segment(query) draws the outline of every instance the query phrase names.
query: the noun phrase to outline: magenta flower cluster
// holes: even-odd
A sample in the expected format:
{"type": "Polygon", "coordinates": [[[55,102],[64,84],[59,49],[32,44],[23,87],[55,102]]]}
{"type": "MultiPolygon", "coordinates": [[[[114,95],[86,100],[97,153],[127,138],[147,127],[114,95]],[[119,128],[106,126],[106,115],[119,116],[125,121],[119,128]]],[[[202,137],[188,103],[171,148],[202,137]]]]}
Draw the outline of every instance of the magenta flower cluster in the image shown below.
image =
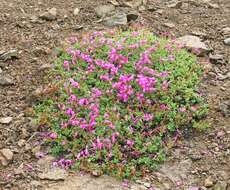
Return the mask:
{"type": "MultiPolygon", "coordinates": [[[[196,105],[191,106],[191,110],[186,104],[180,106],[174,98],[181,95],[176,90],[172,91],[174,95],[168,96],[174,80],[174,71],[172,66],[176,59],[177,45],[169,43],[162,42],[154,38],[150,32],[141,31],[127,32],[102,31],[84,35],[80,38],[71,38],[70,41],[74,45],[66,50],[66,52],[60,59],[58,63],[58,74],[54,83],[59,87],[58,91],[52,98],[48,105],[52,104],[52,109],[45,109],[49,111],[50,123],[46,126],[51,129],[45,134],[45,138],[51,143],[54,148],[53,152],[60,155],[59,160],[55,161],[54,164],[63,168],[68,168],[75,164],[79,167],[87,167],[100,166],[108,171],[112,171],[116,169],[117,175],[125,176],[150,167],[163,159],[161,148],[164,146],[163,138],[167,136],[168,129],[176,131],[177,125],[179,123],[182,116],[186,116],[189,111],[195,112],[197,109],[196,105]],[[178,123],[173,120],[179,119],[178,123]]],[[[184,75],[188,73],[181,71],[176,74],[180,77],[180,72],[184,75]]]]}

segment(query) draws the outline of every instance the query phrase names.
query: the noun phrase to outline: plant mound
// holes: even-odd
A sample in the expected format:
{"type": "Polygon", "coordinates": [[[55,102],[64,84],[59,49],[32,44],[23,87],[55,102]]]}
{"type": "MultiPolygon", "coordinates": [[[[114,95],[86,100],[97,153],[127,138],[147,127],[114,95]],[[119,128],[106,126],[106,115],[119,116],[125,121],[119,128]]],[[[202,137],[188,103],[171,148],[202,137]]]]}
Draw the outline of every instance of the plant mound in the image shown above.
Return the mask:
{"type": "Polygon", "coordinates": [[[202,68],[196,61],[196,57],[184,49],[174,41],[164,37],[158,38],[148,31],[144,30],[123,32],[117,30],[83,34],[79,39],[71,39],[72,43],[55,63],[55,67],[51,73],[44,100],[35,107],[39,124],[43,131],[43,136],[50,145],[52,153],[58,157],[56,164],[66,168],[75,167],[88,171],[99,171],[105,173],[126,178],[143,175],[156,168],[159,163],[165,159],[165,150],[186,130],[193,127],[204,127],[202,119],[207,111],[207,107],[197,89],[202,72],[202,68]]]}

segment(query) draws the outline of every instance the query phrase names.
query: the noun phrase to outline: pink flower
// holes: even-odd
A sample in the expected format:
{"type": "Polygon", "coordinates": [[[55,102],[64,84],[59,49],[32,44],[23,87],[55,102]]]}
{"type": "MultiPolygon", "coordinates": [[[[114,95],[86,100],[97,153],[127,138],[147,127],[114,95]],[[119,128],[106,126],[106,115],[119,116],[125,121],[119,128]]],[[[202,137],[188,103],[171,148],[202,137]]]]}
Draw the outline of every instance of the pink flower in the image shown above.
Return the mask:
{"type": "Polygon", "coordinates": [[[65,113],[67,114],[65,115],[71,116],[71,117],[75,115],[75,112],[71,109],[73,108],[68,108],[65,113]]]}
{"type": "Polygon", "coordinates": [[[86,147],[84,151],[84,153],[86,157],[90,155],[89,154],[88,147],[86,147]]]}
{"type": "Polygon", "coordinates": [[[159,76],[159,77],[164,78],[168,77],[169,73],[166,71],[164,71],[160,73],[159,76]]]}
{"type": "Polygon", "coordinates": [[[127,140],[127,142],[126,142],[129,147],[132,147],[134,145],[134,141],[132,140],[127,140]]]}
{"type": "Polygon", "coordinates": [[[144,115],[144,119],[145,121],[149,121],[153,119],[153,115],[151,114],[149,114],[145,113],[144,115]]]}
{"type": "Polygon", "coordinates": [[[63,64],[64,68],[67,70],[71,69],[69,67],[69,62],[65,60],[63,64]]]}
{"type": "Polygon", "coordinates": [[[70,83],[71,83],[72,87],[79,89],[80,87],[79,83],[75,81],[73,80],[75,79],[69,79],[70,83]]]}
{"type": "Polygon", "coordinates": [[[155,90],[155,86],[157,82],[155,78],[154,77],[150,77],[142,75],[138,75],[138,76],[137,80],[136,80],[140,87],[142,88],[144,93],[150,93],[154,91],[155,90]]]}
{"type": "Polygon", "coordinates": [[[130,187],[129,182],[128,180],[124,180],[122,184],[123,187],[128,188],[130,187]]]}
{"type": "Polygon", "coordinates": [[[57,139],[58,136],[57,133],[53,132],[49,134],[49,137],[52,139],[57,139]]]}
{"type": "Polygon", "coordinates": [[[168,109],[167,105],[163,104],[161,104],[160,107],[160,109],[165,110],[167,110],[168,109]]]}
{"type": "Polygon", "coordinates": [[[93,95],[91,95],[95,98],[100,97],[102,94],[101,90],[100,90],[97,88],[93,88],[92,91],[93,95]]]}
{"type": "Polygon", "coordinates": [[[101,74],[100,79],[106,81],[111,81],[113,79],[111,78],[110,78],[108,74],[103,74],[105,75],[102,75],[101,74]]]}
{"type": "Polygon", "coordinates": [[[103,142],[102,144],[99,138],[97,138],[96,141],[96,146],[100,151],[103,147],[103,142]]]}
{"type": "Polygon", "coordinates": [[[179,107],[179,111],[184,113],[185,111],[186,113],[186,108],[184,107],[180,108],[179,107]]]}
{"type": "Polygon", "coordinates": [[[85,98],[81,98],[80,100],[79,98],[78,104],[82,106],[84,105],[88,105],[89,101],[85,98]]]}
{"type": "Polygon", "coordinates": [[[74,95],[70,95],[69,101],[70,103],[76,101],[77,99],[78,98],[74,95]]]}

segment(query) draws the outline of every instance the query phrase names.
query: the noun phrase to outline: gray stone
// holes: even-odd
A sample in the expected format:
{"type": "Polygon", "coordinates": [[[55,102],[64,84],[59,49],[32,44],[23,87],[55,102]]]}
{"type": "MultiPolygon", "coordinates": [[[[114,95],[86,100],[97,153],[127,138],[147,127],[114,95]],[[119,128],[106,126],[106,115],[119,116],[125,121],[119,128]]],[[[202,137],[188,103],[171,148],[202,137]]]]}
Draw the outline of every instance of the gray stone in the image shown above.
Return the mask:
{"type": "Polygon", "coordinates": [[[21,147],[23,147],[25,145],[26,141],[27,140],[21,139],[18,141],[18,146],[21,147]]]}
{"type": "Polygon", "coordinates": [[[225,80],[230,78],[230,72],[228,72],[228,73],[224,75],[222,74],[218,74],[218,80],[222,80],[220,81],[225,80]]]}
{"type": "Polygon", "coordinates": [[[9,149],[4,149],[0,150],[0,162],[3,166],[7,166],[10,162],[11,161],[13,160],[13,152],[9,149]]]}
{"type": "Polygon", "coordinates": [[[45,20],[50,21],[56,20],[57,14],[57,9],[55,8],[51,8],[49,11],[45,12],[39,16],[40,18],[45,20]]]}
{"type": "Polygon", "coordinates": [[[173,0],[167,3],[167,5],[168,8],[180,8],[182,6],[182,2],[181,1],[173,0]]]}
{"type": "Polygon", "coordinates": [[[57,15],[57,9],[55,8],[51,8],[48,12],[52,15],[56,17],[57,15]]]}
{"type": "Polygon", "coordinates": [[[226,38],[224,41],[224,44],[230,46],[230,38],[226,38]]]}
{"type": "Polygon", "coordinates": [[[175,24],[171,23],[164,23],[164,27],[165,26],[169,28],[175,28],[175,24]]]}
{"type": "Polygon", "coordinates": [[[200,55],[202,55],[209,52],[211,50],[204,44],[206,43],[202,42],[200,38],[196,36],[188,35],[186,35],[177,39],[177,43],[183,44],[187,49],[191,50],[196,49],[200,51],[199,54],[200,55]]]}
{"type": "Polygon", "coordinates": [[[124,1],[124,6],[130,7],[135,9],[136,8],[137,8],[143,4],[143,0],[132,0],[130,1],[124,1]]]}
{"type": "Polygon", "coordinates": [[[105,18],[104,23],[105,26],[112,27],[120,25],[126,25],[127,23],[127,17],[125,13],[120,12],[118,13],[117,13],[114,15],[110,17],[105,18]]]}
{"type": "Polygon", "coordinates": [[[13,50],[5,51],[0,51],[0,60],[5,61],[10,60],[14,58],[18,58],[18,51],[15,49],[11,49],[13,50]]]}
{"type": "Polygon", "coordinates": [[[229,117],[230,115],[230,101],[225,101],[221,103],[220,102],[219,109],[221,112],[225,117],[229,117]]]}
{"type": "Polygon", "coordinates": [[[191,34],[195,36],[204,37],[208,36],[207,35],[206,33],[199,31],[192,31],[191,34]]]}
{"type": "Polygon", "coordinates": [[[157,7],[153,5],[147,5],[147,10],[153,12],[151,11],[156,11],[157,9],[157,7]]]}
{"type": "Polygon", "coordinates": [[[215,9],[219,9],[219,5],[215,3],[208,3],[208,7],[211,8],[215,9]]]}
{"type": "Polygon", "coordinates": [[[223,36],[224,35],[230,35],[230,27],[226,27],[222,29],[223,36]]]}
{"type": "Polygon", "coordinates": [[[3,124],[7,124],[11,123],[11,122],[13,119],[13,117],[2,117],[4,118],[0,118],[0,123],[3,124]]]}
{"type": "Polygon", "coordinates": [[[40,18],[34,15],[30,17],[30,22],[36,24],[42,24],[44,21],[38,19],[40,18]]]}
{"type": "Polygon", "coordinates": [[[0,74],[0,86],[7,86],[15,84],[14,83],[12,79],[6,76],[1,76],[0,74]]]}
{"type": "Polygon", "coordinates": [[[51,180],[56,181],[61,180],[65,180],[68,174],[67,174],[66,170],[59,168],[52,168],[38,175],[39,178],[43,180],[51,180]]]}
{"type": "Polygon", "coordinates": [[[54,68],[54,65],[50,64],[43,64],[39,69],[39,71],[44,71],[54,68]]]}
{"type": "Polygon", "coordinates": [[[53,164],[51,163],[56,159],[54,157],[50,156],[45,156],[45,157],[38,160],[38,165],[40,169],[44,169],[51,168],[49,167],[53,164]]]}
{"type": "Polygon", "coordinates": [[[115,6],[119,6],[120,5],[118,1],[116,0],[111,0],[110,3],[115,6]]]}
{"type": "Polygon", "coordinates": [[[96,6],[95,11],[98,17],[103,17],[107,15],[113,11],[115,10],[115,6],[113,5],[101,5],[97,7],[96,6]]]}
{"type": "Polygon", "coordinates": [[[211,54],[209,56],[211,62],[215,64],[223,64],[224,62],[224,56],[219,54],[213,54],[215,55],[211,54]]]}

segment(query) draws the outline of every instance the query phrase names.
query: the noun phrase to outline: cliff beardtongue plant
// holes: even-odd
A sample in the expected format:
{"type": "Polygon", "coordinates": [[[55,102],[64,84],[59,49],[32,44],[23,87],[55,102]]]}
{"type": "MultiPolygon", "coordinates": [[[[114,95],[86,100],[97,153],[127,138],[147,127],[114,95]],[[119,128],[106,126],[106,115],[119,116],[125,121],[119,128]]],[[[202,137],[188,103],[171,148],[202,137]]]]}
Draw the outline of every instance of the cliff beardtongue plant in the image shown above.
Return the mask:
{"type": "Polygon", "coordinates": [[[75,167],[88,171],[92,171],[96,169],[108,174],[126,178],[142,176],[156,168],[159,163],[165,159],[165,151],[171,142],[175,142],[185,129],[194,126],[199,128],[207,125],[202,120],[207,112],[207,106],[197,89],[202,72],[202,68],[196,61],[196,57],[185,50],[178,44],[164,37],[158,38],[148,31],[144,30],[123,32],[117,31],[108,31],[89,33],[80,37],[82,38],[72,40],[72,44],[56,62],[56,66],[49,77],[49,88],[55,87],[53,93],[49,93],[36,107],[38,122],[46,134],[43,138],[51,146],[51,152],[57,156],[55,164],[64,168],[75,167]]]}

